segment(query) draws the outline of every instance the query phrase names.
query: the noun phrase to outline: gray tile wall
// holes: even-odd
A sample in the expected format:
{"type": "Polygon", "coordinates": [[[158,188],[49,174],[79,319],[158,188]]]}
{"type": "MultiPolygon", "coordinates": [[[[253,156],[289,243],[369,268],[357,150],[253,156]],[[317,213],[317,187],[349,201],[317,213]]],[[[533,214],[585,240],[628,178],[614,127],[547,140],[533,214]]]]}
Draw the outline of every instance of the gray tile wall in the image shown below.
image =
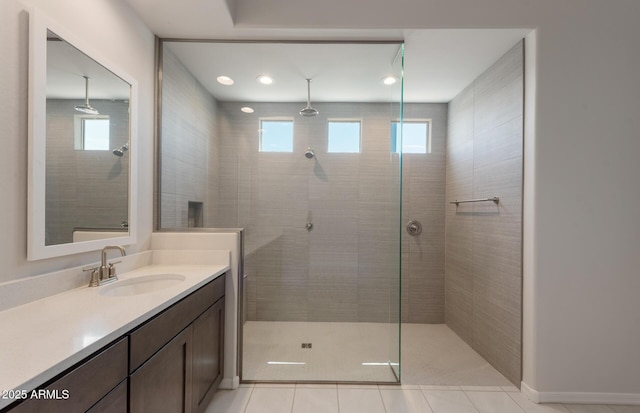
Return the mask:
{"type": "Polygon", "coordinates": [[[449,126],[446,157],[446,200],[500,197],[500,203],[486,202],[446,206],[445,267],[445,321],[451,328],[512,382],[518,386],[521,379],[521,369],[522,207],[523,128],[523,44],[518,44],[449,103],[449,126]]]}
{"type": "Polygon", "coordinates": [[[219,103],[220,147],[219,213],[215,224],[220,227],[241,226],[247,230],[246,287],[246,315],[249,320],[367,321],[388,322],[398,318],[400,292],[398,279],[400,236],[404,247],[403,320],[410,322],[442,322],[444,317],[444,166],[447,106],[443,104],[412,104],[405,107],[406,117],[433,119],[433,153],[426,155],[404,155],[403,191],[404,215],[400,217],[400,168],[398,155],[390,153],[390,123],[397,117],[389,104],[317,103],[320,115],[314,118],[301,118],[297,113],[304,103],[267,103],[251,104],[256,113],[249,115],[240,112],[241,103],[219,103]],[[294,153],[259,153],[258,148],[259,117],[289,116],[294,119],[294,153]],[[327,153],[327,120],[335,118],[362,120],[362,152],[358,154],[327,153]],[[420,219],[426,227],[424,233],[415,239],[400,231],[409,219],[420,219]],[[315,150],[316,158],[309,160],[302,154],[310,146],[315,150]],[[314,228],[310,233],[303,227],[307,221],[313,222],[314,228]]]}
{"type": "Polygon", "coordinates": [[[448,108],[446,104],[406,104],[404,110],[404,119],[428,118],[432,120],[431,154],[403,154],[403,228],[409,220],[419,220],[424,228],[420,236],[410,236],[406,231],[402,230],[402,321],[412,323],[444,323],[444,267],[445,161],[448,117],[448,108]]]}
{"type": "Polygon", "coordinates": [[[212,227],[217,211],[217,199],[218,185],[217,172],[218,166],[217,103],[213,97],[194,77],[169,49],[166,45],[163,51],[162,125],[161,134],[161,178],[160,195],[161,209],[160,226],[163,228],[188,227],[188,202],[203,202],[204,227],[212,227]]]}
{"type": "MultiPolygon", "coordinates": [[[[110,151],[87,151],[74,149],[74,116],[79,113],[73,108],[85,100],[47,99],[46,187],[45,238],[46,246],[73,242],[73,230],[77,227],[100,227],[119,228],[122,221],[128,220],[129,152],[122,157],[117,157],[110,151]]],[[[110,148],[116,148],[129,141],[129,106],[126,101],[91,100],[92,105],[103,115],[110,115],[110,148]]]]}

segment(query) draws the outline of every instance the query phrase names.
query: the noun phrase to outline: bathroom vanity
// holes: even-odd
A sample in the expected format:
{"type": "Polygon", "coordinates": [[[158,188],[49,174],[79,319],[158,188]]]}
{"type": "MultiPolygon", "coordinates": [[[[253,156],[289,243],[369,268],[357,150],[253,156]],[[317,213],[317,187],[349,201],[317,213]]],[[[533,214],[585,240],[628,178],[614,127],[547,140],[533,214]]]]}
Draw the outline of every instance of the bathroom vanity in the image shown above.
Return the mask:
{"type": "Polygon", "coordinates": [[[195,413],[204,411],[221,380],[223,371],[225,282],[229,266],[184,266],[150,265],[122,275],[119,281],[105,286],[80,288],[20,306],[0,313],[0,321],[16,327],[7,336],[5,354],[0,356],[3,367],[2,382],[4,396],[1,412],[21,413],[26,412],[103,412],[182,411],[195,413]]]}

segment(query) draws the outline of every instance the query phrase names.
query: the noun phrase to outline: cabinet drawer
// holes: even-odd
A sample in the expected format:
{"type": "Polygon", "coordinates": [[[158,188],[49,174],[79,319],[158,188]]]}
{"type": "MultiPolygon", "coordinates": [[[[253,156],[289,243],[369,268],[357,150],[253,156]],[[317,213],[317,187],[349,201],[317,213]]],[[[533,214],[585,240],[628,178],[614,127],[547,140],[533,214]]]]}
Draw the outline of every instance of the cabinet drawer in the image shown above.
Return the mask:
{"type": "Polygon", "coordinates": [[[154,413],[158,412],[177,413],[191,413],[192,387],[192,357],[191,353],[192,337],[192,328],[188,327],[156,353],[130,376],[130,413],[154,413]]]}
{"type": "Polygon", "coordinates": [[[40,413],[44,412],[51,413],[84,413],[127,377],[127,358],[128,342],[126,337],[84,362],[77,367],[60,378],[47,386],[43,389],[50,391],[49,396],[57,394],[61,399],[29,399],[13,408],[10,413],[23,413],[27,412],[40,413]],[[68,398],[64,399],[64,390],[68,390],[68,398]]]}
{"type": "Polygon", "coordinates": [[[133,372],[162,347],[197,318],[202,313],[224,295],[225,289],[225,273],[164,311],[130,333],[129,372],[133,372]]]}
{"type": "Polygon", "coordinates": [[[127,384],[127,380],[124,380],[106,396],[90,409],[87,413],[127,413],[127,403],[128,399],[127,384]]]}

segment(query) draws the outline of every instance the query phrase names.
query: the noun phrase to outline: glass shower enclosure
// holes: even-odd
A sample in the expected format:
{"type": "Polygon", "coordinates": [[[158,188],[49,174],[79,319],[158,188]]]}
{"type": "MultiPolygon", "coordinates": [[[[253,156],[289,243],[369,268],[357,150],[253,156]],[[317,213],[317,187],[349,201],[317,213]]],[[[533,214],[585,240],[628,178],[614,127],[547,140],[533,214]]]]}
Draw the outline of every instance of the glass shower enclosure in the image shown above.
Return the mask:
{"type": "Polygon", "coordinates": [[[200,42],[163,40],[160,47],[160,61],[159,228],[209,227],[216,228],[245,228],[244,273],[239,283],[241,380],[245,382],[357,382],[394,383],[400,380],[401,187],[402,165],[397,124],[402,121],[402,86],[403,44],[395,42],[359,43],[333,42],[200,42]]]}

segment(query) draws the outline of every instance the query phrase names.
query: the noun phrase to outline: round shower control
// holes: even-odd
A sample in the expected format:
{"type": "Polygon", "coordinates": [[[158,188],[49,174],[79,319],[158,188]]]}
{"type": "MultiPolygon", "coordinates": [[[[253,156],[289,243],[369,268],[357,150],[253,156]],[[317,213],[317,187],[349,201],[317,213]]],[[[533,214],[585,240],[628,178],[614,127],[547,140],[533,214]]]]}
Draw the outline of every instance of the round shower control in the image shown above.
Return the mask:
{"type": "Polygon", "coordinates": [[[422,226],[420,222],[416,220],[412,220],[407,224],[406,229],[409,234],[413,236],[417,236],[421,234],[422,230],[422,226]]]}

